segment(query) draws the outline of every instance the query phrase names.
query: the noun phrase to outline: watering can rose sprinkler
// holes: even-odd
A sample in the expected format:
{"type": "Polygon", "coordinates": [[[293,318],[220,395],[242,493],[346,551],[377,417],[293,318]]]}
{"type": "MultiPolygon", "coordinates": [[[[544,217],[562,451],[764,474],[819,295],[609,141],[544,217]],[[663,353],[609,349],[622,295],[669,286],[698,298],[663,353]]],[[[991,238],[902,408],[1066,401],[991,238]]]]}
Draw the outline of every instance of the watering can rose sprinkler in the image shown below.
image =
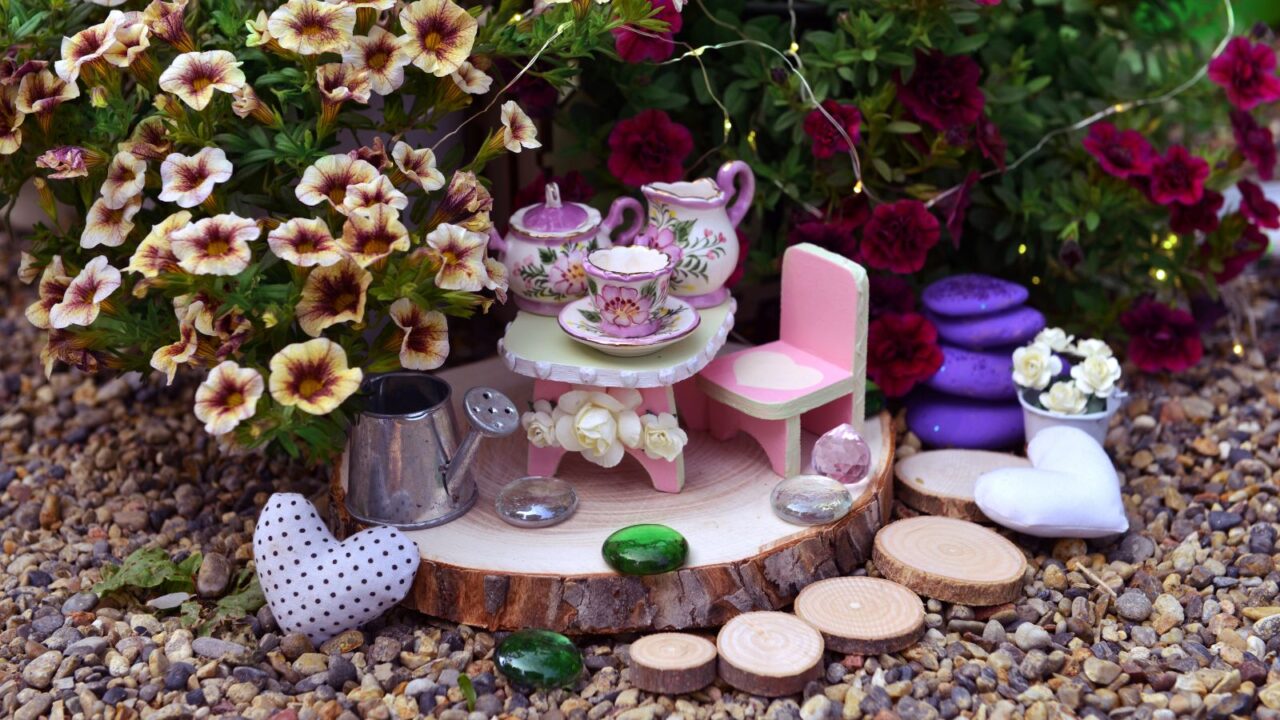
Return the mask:
{"type": "Polygon", "coordinates": [[[370,378],[362,392],[367,405],[357,415],[349,436],[346,506],[352,516],[365,524],[388,525],[407,530],[427,528],[443,524],[464,515],[476,502],[477,490],[471,467],[483,438],[507,436],[519,428],[519,415],[513,403],[500,391],[484,387],[471,388],[464,396],[463,407],[472,428],[461,442],[457,442],[457,427],[451,403],[450,384],[426,373],[406,371],[383,374],[370,378]]]}

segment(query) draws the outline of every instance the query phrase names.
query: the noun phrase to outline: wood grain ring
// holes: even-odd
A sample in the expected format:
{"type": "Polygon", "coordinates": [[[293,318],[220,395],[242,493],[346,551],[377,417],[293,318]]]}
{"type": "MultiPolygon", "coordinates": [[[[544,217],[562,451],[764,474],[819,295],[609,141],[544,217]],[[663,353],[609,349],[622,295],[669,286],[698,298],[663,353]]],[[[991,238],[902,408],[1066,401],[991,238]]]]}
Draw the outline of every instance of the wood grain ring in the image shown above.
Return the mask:
{"type": "Polygon", "coordinates": [[[1015,545],[993,531],[964,520],[935,516],[923,516],[894,522],[881,529],[874,540],[873,561],[882,575],[909,588],[919,594],[948,602],[979,606],[1011,602],[1020,595],[1027,563],[1023,554],[1015,545]]]}
{"type": "Polygon", "coordinates": [[[918,595],[902,585],[882,578],[864,577],[841,577],[824,580],[808,586],[799,595],[795,604],[795,614],[821,632],[829,650],[850,654],[875,654],[895,652],[915,644],[925,632],[925,608],[918,595]]]}
{"type": "Polygon", "coordinates": [[[772,611],[747,612],[730,620],[719,632],[716,643],[720,658],[719,668],[721,678],[730,685],[745,692],[766,697],[777,697],[801,693],[808,682],[821,677],[824,642],[820,633],[808,624],[791,614],[772,611]]]}
{"type": "Polygon", "coordinates": [[[702,636],[685,633],[659,633],[643,637],[631,644],[629,651],[632,683],[641,690],[662,694],[681,694],[698,691],[715,681],[717,669],[717,652],[715,644],[702,636]]]}

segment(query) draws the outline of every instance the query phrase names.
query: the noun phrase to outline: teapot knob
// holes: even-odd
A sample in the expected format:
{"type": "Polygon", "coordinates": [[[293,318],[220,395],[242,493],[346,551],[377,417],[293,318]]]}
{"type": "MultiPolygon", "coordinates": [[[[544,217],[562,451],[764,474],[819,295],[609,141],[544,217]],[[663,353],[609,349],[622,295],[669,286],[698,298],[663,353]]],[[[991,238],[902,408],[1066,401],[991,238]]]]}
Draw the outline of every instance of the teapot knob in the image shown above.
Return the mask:
{"type": "Polygon", "coordinates": [[[560,191],[557,183],[553,182],[548,182],[545,187],[545,206],[551,208],[558,208],[562,206],[560,191]]]}

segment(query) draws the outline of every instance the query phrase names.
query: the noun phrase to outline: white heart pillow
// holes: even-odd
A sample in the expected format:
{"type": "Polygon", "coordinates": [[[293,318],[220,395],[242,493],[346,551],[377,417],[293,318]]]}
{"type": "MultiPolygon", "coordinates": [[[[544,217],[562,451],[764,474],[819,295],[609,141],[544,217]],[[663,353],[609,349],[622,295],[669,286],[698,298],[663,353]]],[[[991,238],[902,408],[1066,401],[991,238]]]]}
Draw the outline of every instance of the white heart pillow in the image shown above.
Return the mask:
{"type": "Polygon", "coordinates": [[[308,500],[296,493],[276,493],[270,497],[260,516],[254,532],[254,556],[260,584],[278,625],[286,632],[302,632],[316,645],[346,630],[356,628],[382,615],[408,594],[420,560],[416,544],[395,527],[380,527],[364,530],[338,543],[308,500]]]}
{"type": "Polygon", "coordinates": [[[978,506],[987,517],[998,524],[1023,533],[1040,537],[1062,537],[1095,538],[1125,532],[1129,525],[1122,502],[1118,476],[1106,452],[1099,443],[1082,430],[1064,426],[1056,426],[1039,431],[1028,445],[1027,454],[1033,468],[1004,468],[985,473],[977,481],[974,494],[978,506]]]}

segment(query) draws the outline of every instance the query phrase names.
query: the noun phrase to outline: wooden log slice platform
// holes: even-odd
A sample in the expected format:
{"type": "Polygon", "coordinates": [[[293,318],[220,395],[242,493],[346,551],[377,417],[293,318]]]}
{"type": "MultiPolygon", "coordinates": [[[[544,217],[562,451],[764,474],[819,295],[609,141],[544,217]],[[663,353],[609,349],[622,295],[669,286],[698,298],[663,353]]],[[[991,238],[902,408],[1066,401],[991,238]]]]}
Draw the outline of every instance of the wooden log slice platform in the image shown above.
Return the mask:
{"type": "Polygon", "coordinates": [[[849,654],[877,654],[895,652],[915,644],[925,632],[925,608],[919,597],[910,589],[886,579],[869,577],[839,577],[820,581],[805,588],[796,599],[794,611],[796,615],[822,633],[828,650],[849,654]]]}
{"type": "Polygon", "coordinates": [[[731,686],[748,693],[768,697],[778,697],[801,693],[808,682],[816,680],[822,676],[824,643],[821,633],[795,616],[787,613],[762,611],[747,613],[734,618],[722,627],[717,637],[716,645],[719,655],[719,676],[731,686]]]}
{"type": "Polygon", "coordinates": [[[895,465],[895,496],[898,501],[919,513],[951,517],[978,522],[990,523],[977,505],[973,495],[976,482],[982,474],[997,469],[1015,467],[1031,467],[1028,459],[1011,454],[979,450],[945,449],[920,452],[898,460],[895,465]]]}
{"type": "MultiPolygon", "coordinates": [[[[892,504],[893,437],[888,413],[867,420],[864,435],[874,454],[869,488],[844,518],[826,526],[802,527],[785,523],[774,515],[768,498],[777,481],[762,450],[745,434],[724,443],[694,431],[685,450],[687,481],[679,494],[656,492],[638,462],[629,457],[613,469],[602,469],[573,454],[563,459],[557,476],[573,484],[579,496],[579,509],[567,522],[548,528],[528,529],[509,526],[494,513],[494,498],[504,484],[525,474],[527,444],[523,434],[483,441],[474,466],[480,500],[464,517],[442,526],[406,533],[418,543],[422,562],[405,604],[426,614],[493,630],[539,627],[575,635],[717,627],[743,612],[784,608],[811,582],[850,573],[870,559],[874,535],[888,519],[892,504]],[[649,576],[622,576],[609,569],[600,553],[604,538],[630,524],[657,522],[675,528],[691,546],[685,566],[674,572],[649,576]]],[[[453,385],[455,400],[469,387],[486,384],[507,394],[521,408],[527,407],[533,381],[510,372],[496,358],[440,373],[453,385]]],[[[340,461],[330,491],[336,532],[341,536],[363,529],[344,511],[345,468],[340,461]]],[[[806,459],[816,437],[804,438],[806,459]]]]}
{"type": "Polygon", "coordinates": [[[1027,563],[1021,549],[995,532],[969,521],[937,516],[921,516],[896,521],[884,527],[876,536],[874,544],[874,563],[883,576],[925,596],[948,602],[974,606],[982,606],[1010,602],[1020,596],[1027,563]]]}

